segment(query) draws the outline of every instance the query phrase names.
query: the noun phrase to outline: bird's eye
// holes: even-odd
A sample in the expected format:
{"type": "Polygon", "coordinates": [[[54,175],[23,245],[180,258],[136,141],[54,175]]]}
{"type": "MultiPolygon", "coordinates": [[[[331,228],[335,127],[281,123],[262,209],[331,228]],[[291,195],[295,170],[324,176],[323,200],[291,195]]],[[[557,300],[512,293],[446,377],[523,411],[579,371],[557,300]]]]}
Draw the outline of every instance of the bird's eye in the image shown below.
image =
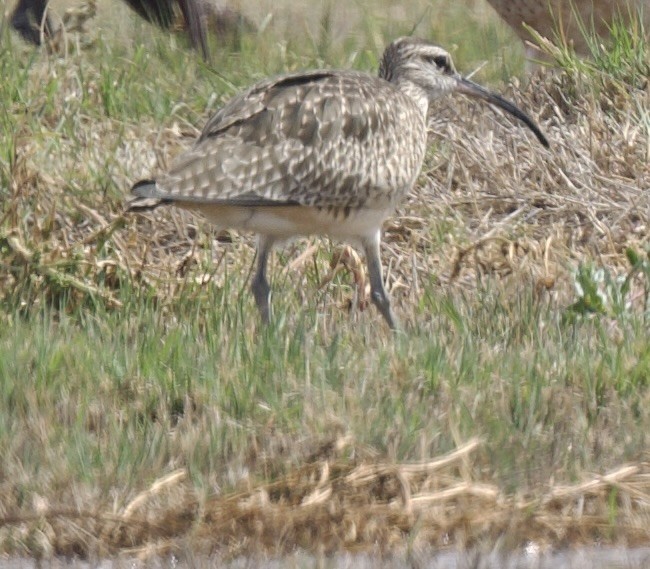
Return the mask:
{"type": "Polygon", "coordinates": [[[434,65],[440,69],[446,71],[450,70],[450,66],[449,59],[444,55],[437,55],[435,56],[427,56],[425,59],[428,63],[434,65]]]}

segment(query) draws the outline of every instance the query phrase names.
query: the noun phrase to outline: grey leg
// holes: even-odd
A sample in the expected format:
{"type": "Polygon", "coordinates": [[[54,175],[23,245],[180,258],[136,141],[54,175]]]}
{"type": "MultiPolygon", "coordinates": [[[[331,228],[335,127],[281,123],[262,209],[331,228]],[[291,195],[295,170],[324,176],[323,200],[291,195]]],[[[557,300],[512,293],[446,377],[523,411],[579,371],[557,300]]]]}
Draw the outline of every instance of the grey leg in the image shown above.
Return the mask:
{"type": "Polygon", "coordinates": [[[371,287],[371,296],[372,300],[392,330],[398,329],[397,321],[390,306],[390,300],[388,294],[384,288],[382,266],[380,256],[380,231],[378,231],[370,237],[361,238],[361,243],[364,249],[367,261],[369,275],[371,287]]]}
{"type": "Polygon", "coordinates": [[[257,252],[256,269],[252,282],[252,291],[263,322],[268,325],[270,318],[270,311],[269,304],[270,288],[266,276],[266,272],[268,257],[272,249],[274,241],[272,237],[260,235],[258,238],[257,252]]]}

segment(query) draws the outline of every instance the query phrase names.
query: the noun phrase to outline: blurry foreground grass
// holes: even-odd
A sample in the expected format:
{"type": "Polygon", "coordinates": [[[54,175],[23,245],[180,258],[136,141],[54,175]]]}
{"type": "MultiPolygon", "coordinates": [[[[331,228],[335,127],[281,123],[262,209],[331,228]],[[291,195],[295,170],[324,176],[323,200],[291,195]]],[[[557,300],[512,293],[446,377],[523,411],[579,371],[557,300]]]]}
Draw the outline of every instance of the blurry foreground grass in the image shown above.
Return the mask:
{"type": "Polygon", "coordinates": [[[262,329],[247,287],[253,253],[250,237],[216,232],[198,219],[175,210],[125,218],[121,208],[130,183],[161,168],[194,138],[207,116],[234,92],[263,76],[290,69],[327,65],[371,69],[394,28],[365,14],[365,31],[340,45],[310,36],[244,38],[237,53],[220,52],[214,69],[201,66],[195,56],[152,34],[145,46],[130,46],[103,34],[89,50],[70,49],[65,59],[22,49],[15,37],[3,36],[0,54],[0,451],[0,551],[20,555],[198,552],[283,552],[298,547],[320,550],[468,545],[506,535],[506,544],[647,543],[650,536],[650,471],[647,452],[650,424],[649,259],[650,185],[650,94],[642,73],[619,76],[604,69],[574,66],[565,72],[497,88],[538,119],[553,145],[549,153],[507,118],[463,100],[443,102],[432,116],[431,152],[415,193],[387,226],[383,255],[387,281],[405,330],[393,336],[367,301],[362,263],[347,249],[317,240],[298,242],[277,254],[272,271],[274,323],[262,329]]]}

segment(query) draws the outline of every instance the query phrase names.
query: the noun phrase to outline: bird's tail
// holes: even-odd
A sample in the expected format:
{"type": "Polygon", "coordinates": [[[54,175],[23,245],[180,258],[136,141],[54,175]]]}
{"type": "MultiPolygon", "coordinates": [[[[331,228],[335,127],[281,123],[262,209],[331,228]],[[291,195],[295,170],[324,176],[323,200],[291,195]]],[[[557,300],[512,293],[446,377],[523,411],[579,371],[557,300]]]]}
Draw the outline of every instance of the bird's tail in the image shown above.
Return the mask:
{"type": "Polygon", "coordinates": [[[183,15],[192,44],[195,49],[200,49],[205,61],[209,61],[209,51],[205,11],[202,0],[124,0],[141,17],[150,22],[155,24],[164,29],[168,29],[173,25],[175,18],[175,3],[179,7],[183,15]]]}
{"type": "Polygon", "coordinates": [[[170,202],[171,200],[163,198],[157,197],[158,192],[155,180],[141,180],[131,188],[131,192],[135,197],[126,203],[126,211],[145,211],[154,209],[159,206],[170,202]]]}

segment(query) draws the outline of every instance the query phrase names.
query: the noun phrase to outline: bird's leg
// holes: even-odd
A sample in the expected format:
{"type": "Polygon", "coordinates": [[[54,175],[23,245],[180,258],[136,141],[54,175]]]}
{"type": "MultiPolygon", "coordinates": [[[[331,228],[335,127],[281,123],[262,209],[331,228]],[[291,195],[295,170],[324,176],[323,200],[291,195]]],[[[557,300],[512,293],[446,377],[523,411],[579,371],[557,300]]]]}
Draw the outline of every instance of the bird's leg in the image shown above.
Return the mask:
{"type": "Polygon", "coordinates": [[[371,287],[371,296],[372,300],[392,330],[398,329],[397,321],[391,309],[389,296],[385,289],[383,281],[383,275],[380,254],[380,232],[379,230],[371,236],[362,238],[361,241],[366,256],[371,287]]]}
{"type": "Polygon", "coordinates": [[[262,321],[267,325],[270,320],[270,309],[269,304],[270,288],[266,277],[266,273],[268,258],[273,246],[274,241],[271,237],[260,235],[258,238],[256,268],[251,287],[258,308],[260,312],[262,321]]]}

